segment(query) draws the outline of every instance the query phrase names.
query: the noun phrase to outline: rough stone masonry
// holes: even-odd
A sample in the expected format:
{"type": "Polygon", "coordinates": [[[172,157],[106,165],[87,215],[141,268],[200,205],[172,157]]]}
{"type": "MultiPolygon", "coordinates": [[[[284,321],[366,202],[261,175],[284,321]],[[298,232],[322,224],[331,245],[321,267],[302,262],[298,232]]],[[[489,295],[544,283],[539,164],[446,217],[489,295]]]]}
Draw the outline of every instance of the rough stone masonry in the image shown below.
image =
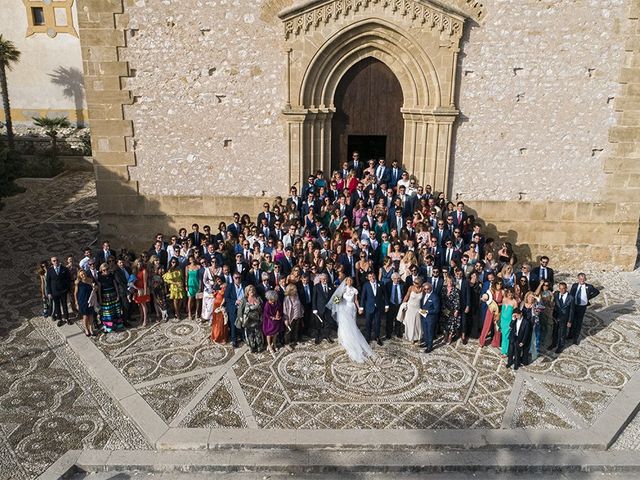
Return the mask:
{"type": "MultiPolygon", "coordinates": [[[[456,66],[458,77],[455,105],[460,111],[451,140],[449,192],[453,199],[462,199],[485,221],[487,233],[520,245],[520,259],[551,253],[559,265],[570,268],[588,257],[593,268],[631,268],[635,265],[640,193],[640,0],[634,0],[445,0],[117,0],[79,0],[78,11],[87,100],[91,122],[102,235],[134,245],[150,231],[168,231],[195,221],[213,222],[227,218],[234,209],[256,214],[263,199],[287,192],[291,163],[294,136],[283,114],[287,106],[287,43],[281,10],[292,6],[308,12],[323,10],[322,23],[312,27],[330,33],[371,17],[407,33],[434,26],[415,22],[410,30],[403,30],[417,10],[427,8],[467,18],[456,66]],[[350,8],[345,15],[326,15],[329,8],[350,8]]],[[[311,34],[301,47],[304,55],[314,55],[323,48],[311,34]]],[[[440,45],[430,43],[430,48],[452,48],[444,37],[440,45]]],[[[421,138],[413,145],[429,148],[421,138]]],[[[295,17],[306,25],[310,17],[295,17]]]]}

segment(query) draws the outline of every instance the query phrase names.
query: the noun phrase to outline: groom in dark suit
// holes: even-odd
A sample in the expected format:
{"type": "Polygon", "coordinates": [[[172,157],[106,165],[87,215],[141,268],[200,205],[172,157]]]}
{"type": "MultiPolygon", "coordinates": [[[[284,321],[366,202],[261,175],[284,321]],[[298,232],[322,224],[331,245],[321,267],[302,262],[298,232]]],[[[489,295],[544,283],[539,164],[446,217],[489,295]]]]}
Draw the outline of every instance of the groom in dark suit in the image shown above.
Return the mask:
{"type": "Polygon", "coordinates": [[[57,326],[60,327],[66,323],[72,324],[69,318],[68,307],[68,296],[71,286],[71,278],[70,273],[66,267],[60,264],[57,257],[51,257],[51,265],[46,274],[46,293],[49,299],[52,300],[54,307],[53,320],[57,320],[57,326]]]}
{"type": "Polygon", "coordinates": [[[315,343],[319,344],[324,336],[329,343],[334,343],[330,336],[330,331],[332,328],[333,322],[331,312],[327,307],[330,299],[333,293],[332,285],[328,281],[328,276],[324,273],[320,275],[320,282],[314,286],[312,302],[312,311],[314,315],[314,321],[316,324],[316,334],[315,343]],[[318,317],[323,320],[321,322],[318,317]]]}
{"type": "Polygon", "coordinates": [[[382,346],[383,343],[380,337],[381,323],[381,316],[382,312],[387,310],[388,308],[383,291],[382,285],[377,282],[374,272],[370,271],[367,276],[368,280],[363,287],[360,307],[364,312],[366,320],[365,335],[365,339],[370,343],[372,330],[378,345],[382,346]]]}
{"type": "Polygon", "coordinates": [[[425,353],[431,352],[433,348],[433,340],[435,328],[435,325],[437,325],[440,311],[440,304],[439,295],[435,293],[430,282],[426,282],[423,286],[424,295],[421,300],[420,313],[420,317],[422,324],[423,337],[421,347],[425,347],[425,353]]]}

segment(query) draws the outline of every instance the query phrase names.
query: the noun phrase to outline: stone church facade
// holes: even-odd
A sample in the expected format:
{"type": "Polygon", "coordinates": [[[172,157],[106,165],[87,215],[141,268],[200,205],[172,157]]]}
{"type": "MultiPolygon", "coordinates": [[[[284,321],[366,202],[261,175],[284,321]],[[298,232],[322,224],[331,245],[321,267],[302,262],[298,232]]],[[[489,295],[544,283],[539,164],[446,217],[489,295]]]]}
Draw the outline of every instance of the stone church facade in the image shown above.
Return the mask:
{"type": "Polygon", "coordinates": [[[631,269],[635,263],[640,197],[640,2],[636,0],[482,0],[78,0],[78,18],[95,163],[102,235],[143,247],[156,231],[170,231],[194,222],[214,224],[237,210],[255,215],[265,199],[287,194],[289,185],[301,183],[310,171],[334,169],[358,140],[374,142],[387,159],[397,158],[419,181],[462,201],[484,221],[488,235],[514,241],[522,258],[549,254],[557,265],[631,269]]]}

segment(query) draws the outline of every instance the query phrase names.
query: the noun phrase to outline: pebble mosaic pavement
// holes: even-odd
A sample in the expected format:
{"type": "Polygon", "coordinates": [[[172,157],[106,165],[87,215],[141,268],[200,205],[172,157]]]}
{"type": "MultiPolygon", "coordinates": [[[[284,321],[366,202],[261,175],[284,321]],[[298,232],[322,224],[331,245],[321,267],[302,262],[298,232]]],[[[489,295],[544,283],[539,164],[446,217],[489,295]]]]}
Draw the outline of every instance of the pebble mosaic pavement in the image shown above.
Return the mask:
{"type": "MultiPolygon", "coordinates": [[[[375,348],[378,358],[362,366],[352,364],[337,344],[302,343],[292,352],[280,351],[274,358],[267,353],[257,354],[210,343],[208,326],[192,320],[171,321],[90,339],[169,427],[237,429],[354,429],[545,428],[550,429],[583,428],[592,424],[640,367],[640,305],[636,302],[637,292],[622,273],[595,273],[589,278],[603,290],[585,319],[584,338],[579,347],[571,346],[561,355],[544,355],[516,374],[502,367],[500,355],[492,348],[479,349],[476,342],[439,347],[428,355],[398,339],[375,348]]],[[[53,180],[21,180],[28,192],[5,200],[6,207],[0,212],[0,242],[11,247],[0,269],[0,467],[0,479],[33,478],[69,449],[149,449],[147,441],[98,381],[92,378],[51,321],[42,319],[33,270],[38,261],[53,254],[77,253],[97,237],[95,184],[90,173],[65,173],[53,180]]],[[[639,449],[640,418],[633,420],[613,448],[639,449]]]]}

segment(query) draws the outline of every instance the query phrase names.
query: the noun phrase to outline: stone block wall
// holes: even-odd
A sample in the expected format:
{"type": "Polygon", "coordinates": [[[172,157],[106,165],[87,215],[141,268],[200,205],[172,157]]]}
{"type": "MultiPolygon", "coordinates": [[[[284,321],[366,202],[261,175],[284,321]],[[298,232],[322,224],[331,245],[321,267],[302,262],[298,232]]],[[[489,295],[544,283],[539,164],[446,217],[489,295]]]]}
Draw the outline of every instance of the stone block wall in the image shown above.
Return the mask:
{"type": "Polygon", "coordinates": [[[627,0],[558,1],[552,0],[483,0],[487,16],[482,26],[471,26],[460,53],[460,108],[462,117],[457,131],[453,162],[452,194],[464,199],[599,201],[603,199],[605,181],[603,162],[612,152],[607,130],[616,123],[616,101],[622,95],[618,81],[624,58],[625,43],[630,31],[627,0]]]}
{"type": "MultiPolygon", "coordinates": [[[[638,134],[640,105],[638,81],[638,0],[592,0],[584,11],[584,2],[487,1],[484,25],[473,27],[463,53],[460,107],[469,121],[460,124],[455,142],[453,188],[484,221],[489,234],[516,242],[522,259],[550,252],[558,268],[579,267],[589,260],[593,268],[633,268],[640,201],[640,183],[638,134]],[[499,66],[494,72],[491,62],[475,71],[468,65],[491,52],[527,50],[525,58],[549,55],[575,42],[587,42],[608,57],[608,66],[590,64],[579,81],[581,52],[560,55],[570,64],[562,82],[579,82],[574,90],[543,82],[525,80],[530,87],[516,105],[507,96],[516,91],[499,66]],[[518,33],[513,17],[542,26],[549,12],[564,13],[553,26],[562,30],[564,23],[590,24],[588,11],[600,13],[604,19],[588,38],[540,30],[539,36],[518,33]],[[490,83],[477,74],[482,71],[498,85],[504,82],[504,101],[475,99],[473,89],[486,93],[490,83]],[[533,101],[525,109],[526,122],[513,125],[519,103],[553,94],[558,87],[558,104],[533,101]],[[559,113],[558,127],[571,133],[560,144],[548,128],[559,113]],[[483,45],[478,36],[482,30],[516,30],[515,36],[486,34],[483,45]],[[470,169],[483,172],[473,189],[463,175],[470,169]],[[504,148],[522,144],[526,150],[508,157],[504,148]],[[538,187],[535,181],[542,171],[549,187],[538,187]],[[563,162],[553,158],[562,149],[563,162]]],[[[282,32],[274,13],[292,2],[285,0],[239,2],[209,1],[79,0],[78,14],[100,208],[101,235],[144,248],[155,231],[169,232],[196,221],[213,225],[236,210],[256,215],[264,199],[286,192],[284,131],[279,116],[283,101],[282,52],[277,51],[282,32]],[[202,99],[213,93],[210,106],[202,99]],[[277,168],[266,170],[267,160],[277,168]]],[[[525,67],[514,66],[510,74],[517,78],[525,67]]],[[[516,57],[510,56],[503,66],[512,63],[516,57]]]]}

